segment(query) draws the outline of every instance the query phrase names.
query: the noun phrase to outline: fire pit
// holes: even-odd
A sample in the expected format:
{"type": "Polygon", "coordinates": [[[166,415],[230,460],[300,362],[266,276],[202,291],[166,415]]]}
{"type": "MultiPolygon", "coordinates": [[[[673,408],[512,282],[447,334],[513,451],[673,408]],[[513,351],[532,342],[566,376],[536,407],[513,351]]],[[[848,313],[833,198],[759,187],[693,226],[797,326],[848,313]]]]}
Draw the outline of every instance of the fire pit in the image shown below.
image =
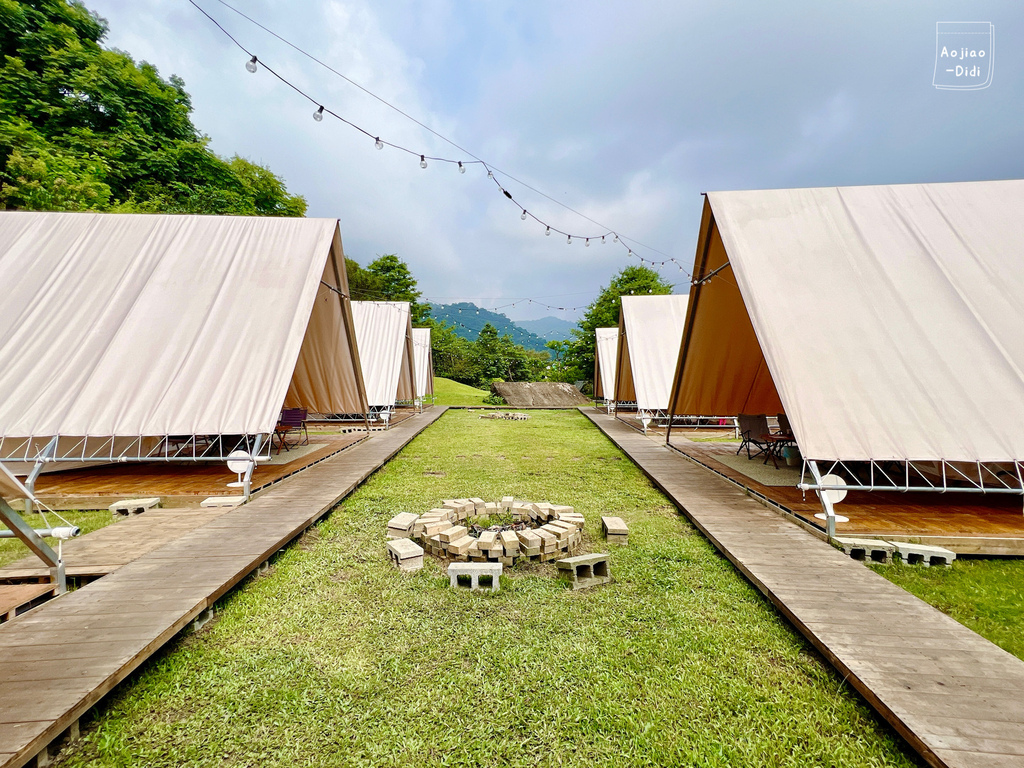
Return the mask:
{"type": "Polygon", "coordinates": [[[585,519],[570,506],[518,500],[506,496],[499,502],[487,502],[479,498],[445,500],[442,507],[432,509],[420,516],[403,512],[388,523],[388,538],[409,538],[419,542],[428,553],[444,559],[465,562],[498,562],[510,567],[523,558],[545,562],[573,555],[581,546],[585,519]]]}

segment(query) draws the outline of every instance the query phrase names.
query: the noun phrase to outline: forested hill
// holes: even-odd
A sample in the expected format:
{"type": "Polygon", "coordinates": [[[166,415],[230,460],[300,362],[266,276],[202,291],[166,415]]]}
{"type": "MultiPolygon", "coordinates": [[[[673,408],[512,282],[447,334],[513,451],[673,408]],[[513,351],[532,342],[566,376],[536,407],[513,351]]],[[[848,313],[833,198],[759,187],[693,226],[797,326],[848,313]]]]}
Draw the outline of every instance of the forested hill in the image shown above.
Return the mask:
{"type": "Polygon", "coordinates": [[[515,343],[532,350],[547,351],[545,346],[546,340],[537,335],[524,330],[503,314],[493,312],[470,303],[460,303],[451,305],[431,304],[431,317],[455,325],[454,331],[459,337],[474,341],[485,324],[489,323],[497,329],[499,335],[509,335],[515,343]]]}
{"type": "Polygon", "coordinates": [[[283,182],[269,170],[237,156],[227,161],[207,148],[207,140],[191,121],[191,101],[181,78],[162,79],[154,66],[101,46],[107,32],[106,22],[79,4],[60,0],[0,0],[0,209],[182,213],[301,216],[306,212],[305,199],[288,193],[283,182]]]}

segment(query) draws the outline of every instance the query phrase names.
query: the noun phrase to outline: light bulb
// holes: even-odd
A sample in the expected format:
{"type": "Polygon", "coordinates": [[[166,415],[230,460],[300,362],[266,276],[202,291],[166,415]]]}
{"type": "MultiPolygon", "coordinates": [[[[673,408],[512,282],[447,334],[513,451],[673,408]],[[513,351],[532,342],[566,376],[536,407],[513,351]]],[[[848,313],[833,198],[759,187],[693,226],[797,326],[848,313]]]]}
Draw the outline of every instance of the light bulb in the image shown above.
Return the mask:
{"type": "Polygon", "coordinates": [[[586,238],[585,243],[585,247],[589,247],[590,243],[590,239],[588,238],[586,238]]]}
{"type": "Polygon", "coordinates": [[[545,234],[546,236],[550,236],[551,232],[551,230],[550,226],[547,226],[546,229],[545,234]]]}
{"type": "Polygon", "coordinates": [[[605,236],[602,236],[601,238],[601,242],[602,244],[606,244],[606,241],[605,236]]]}
{"type": "Polygon", "coordinates": [[[460,173],[464,174],[466,169],[465,168],[461,162],[460,160],[458,163],[458,169],[460,173]]]}
{"type": "Polygon", "coordinates": [[[424,155],[421,155],[420,163],[420,167],[423,169],[427,169],[427,162],[424,155]]]}
{"type": "Polygon", "coordinates": [[[631,252],[631,248],[629,251],[628,249],[628,257],[632,257],[633,255],[632,250],[631,252]]]}
{"type": "Polygon", "coordinates": [[[493,179],[494,177],[493,173],[489,168],[488,171],[488,177],[489,179],[493,179]]]}
{"type": "Polygon", "coordinates": [[[378,136],[375,141],[375,146],[377,150],[381,150],[384,148],[384,144],[380,139],[378,136]]]}
{"type": "Polygon", "coordinates": [[[250,60],[250,61],[246,63],[245,67],[248,72],[253,73],[257,72],[257,56],[253,55],[250,60]]]}
{"type": "Polygon", "coordinates": [[[527,212],[524,208],[521,215],[521,220],[523,220],[525,221],[527,217],[527,212]]]}
{"type": "Polygon", "coordinates": [[[323,106],[319,106],[317,111],[313,114],[313,118],[315,121],[320,122],[323,120],[323,114],[324,110],[323,106]]]}
{"type": "Polygon", "coordinates": [[[617,234],[614,234],[614,238],[613,242],[615,243],[619,243],[619,238],[617,234]]]}
{"type": "Polygon", "coordinates": [[[568,235],[567,238],[567,244],[571,244],[572,240],[571,235],[568,235]]]}

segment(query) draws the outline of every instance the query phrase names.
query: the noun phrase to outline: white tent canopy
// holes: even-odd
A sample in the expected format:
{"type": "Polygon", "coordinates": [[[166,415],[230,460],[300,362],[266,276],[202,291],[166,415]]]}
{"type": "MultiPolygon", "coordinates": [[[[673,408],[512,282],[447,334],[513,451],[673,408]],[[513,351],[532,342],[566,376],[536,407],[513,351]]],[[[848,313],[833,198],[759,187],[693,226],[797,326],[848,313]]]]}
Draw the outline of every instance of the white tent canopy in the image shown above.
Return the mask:
{"type": "Polygon", "coordinates": [[[357,301],[351,303],[356,335],[369,405],[373,408],[387,410],[393,409],[398,401],[412,401],[415,396],[413,351],[410,302],[373,302],[357,301]]]}
{"type": "Polygon", "coordinates": [[[421,398],[434,395],[434,385],[433,381],[434,373],[431,340],[431,328],[413,328],[412,333],[415,370],[415,394],[417,398],[421,398]]]}
{"type": "Polygon", "coordinates": [[[618,355],[616,371],[615,401],[618,403],[636,401],[638,411],[651,413],[668,410],[670,396],[686,315],[688,297],[684,295],[652,295],[648,296],[622,296],[621,303],[618,355]]]}
{"type": "Polygon", "coordinates": [[[332,219],[0,212],[0,424],[3,445],[41,446],[55,436],[72,443],[81,438],[108,438],[111,446],[171,435],[265,435],[273,431],[300,357],[328,361],[330,365],[303,369],[306,397],[341,410],[366,411],[352,333],[338,223],[332,219]],[[314,325],[341,329],[332,336],[310,332],[314,325]]]}
{"type": "Polygon", "coordinates": [[[727,412],[726,390],[713,382],[732,381],[735,389],[764,403],[781,399],[804,456],[814,460],[863,461],[869,460],[1003,462],[1024,460],[1024,208],[1024,181],[986,182],[708,193],[700,245],[696,279],[727,263],[705,292],[695,285],[674,403],[675,413],[727,412]],[[747,355],[705,354],[713,344],[721,348],[757,336],[747,355]],[[756,373],[759,351],[771,377],[756,373]],[[729,304],[739,310],[724,314],[716,308],[729,304]]]}
{"type": "Polygon", "coordinates": [[[596,398],[614,399],[619,333],[618,328],[598,328],[594,330],[596,335],[595,348],[594,394],[596,398]]]}

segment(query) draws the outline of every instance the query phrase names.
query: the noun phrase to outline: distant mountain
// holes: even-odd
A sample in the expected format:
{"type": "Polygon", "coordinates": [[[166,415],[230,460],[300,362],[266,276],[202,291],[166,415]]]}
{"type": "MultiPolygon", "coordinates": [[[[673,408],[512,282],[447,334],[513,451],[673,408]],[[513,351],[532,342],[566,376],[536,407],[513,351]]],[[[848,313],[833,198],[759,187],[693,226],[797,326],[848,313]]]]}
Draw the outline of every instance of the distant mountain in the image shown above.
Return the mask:
{"type": "Polygon", "coordinates": [[[476,340],[480,330],[488,323],[495,327],[500,335],[510,335],[515,343],[532,350],[547,351],[545,345],[547,340],[521,327],[503,314],[493,312],[470,303],[460,303],[451,305],[431,304],[431,317],[444,321],[455,326],[454,330],[457,335],[472,341],[476,340]]]}
{"type": "Polygon", "coordinates": [[[548,341],[553,340],[567,340],[572,338],[571,329],[576,328],[576,323],[555,317],[549,316],[539,319],[514,321],[519,327],[548,341]]]}

